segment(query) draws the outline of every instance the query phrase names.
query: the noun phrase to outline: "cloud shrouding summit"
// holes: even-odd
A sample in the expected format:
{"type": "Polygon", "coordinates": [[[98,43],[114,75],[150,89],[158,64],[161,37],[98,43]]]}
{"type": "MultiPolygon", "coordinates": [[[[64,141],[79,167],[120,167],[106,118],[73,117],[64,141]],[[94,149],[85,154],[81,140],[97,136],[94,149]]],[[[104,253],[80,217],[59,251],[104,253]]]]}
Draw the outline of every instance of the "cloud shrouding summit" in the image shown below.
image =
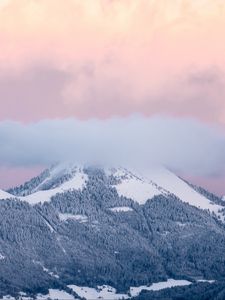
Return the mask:
{"type": "Polygon", "coordinates": [[[5,166],[21,167],[43,165],[47,165],[59,161],[73,161],[80,164],[93,164],[120,165],[132,167],[136,166],[145,168],[150,167],[155,164],[161,164],[178,171],[188,173],[192,175],[204,175],[206,176],[224,174],[225,170],[225,137],[219,129],[206,126],[196,121],[185,119],[174,119],[158,117],[149,119],[138,116],[134,116],[126,119],[116,118],[103,121],[98,120],[80,121],[72,119],[62,120],[47,120],[27,125],[15,122],[0,122],[0,165],[5,166]]]}
{"type": "MultiPolygon", "coordinates": [[[[34,170],[34,165],[47,164],[54,160],[76,157],[77,161],[90,160],[111,162],[113,153],[115,163],[151,164],[158,160],[174,168],[205,175],[223,172],[224,159],[223,154],[224,147],[223,136],[219,131],[185,119],[192,118],[210,124],[225,126],[225,38],[225,0],[68,0],[64,1],[46,0],[0,0],[0,121],[10,120],[22,123],[1,123],[0,175],[1,183],[5,180],[6,185],[12,185],[15,179],[22,178],[27,169],[34,170]],[[109,120],[118,115],[125,118],[134,114],[140,114],[149,117],[160,115],[183,119],[185,120],[154,119],[148,121],[132,118],[128,120],[109,120]],[[110,119],[106,122],[91,121],[86,123],[75,121],[50,121],[56,119],[74,118],[87,121],[91,118],[110,119]],[[20,125],[25,122],[31,122],[29,126],[20,125]],[[75,140],[70,140],[69,136],[76,136],[75,140]],[[35,123],[44,119],[48,121],[35,123]]],[[[221,187],[224,192],[224,177],[220,177],[221,187]]]]}

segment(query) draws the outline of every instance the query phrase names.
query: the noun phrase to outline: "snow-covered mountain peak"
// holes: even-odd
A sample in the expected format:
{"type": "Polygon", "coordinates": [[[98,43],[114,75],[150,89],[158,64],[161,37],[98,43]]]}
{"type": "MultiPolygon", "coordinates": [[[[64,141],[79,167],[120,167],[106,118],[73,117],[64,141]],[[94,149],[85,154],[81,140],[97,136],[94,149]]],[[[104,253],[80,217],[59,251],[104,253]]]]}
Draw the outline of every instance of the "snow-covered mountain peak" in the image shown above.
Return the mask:
{"type": "Polygon", "coordinates": [[[112,174],[117,180],[116,184],[114,185],[117,190],[118,194],[134,200],[140,204],[144,204],[148,199],[152,199],[154,196],[161,195],[173,195],[185,202],[200,209],[207,210],[214,213],[219,216],[222,216],[221,211],[224,207],[220,205],[213,202],[197,191],[187,183],[179,177],[164,167],[161,166],[152,168],[146,171],[140,170],[128,170],[124,168],[118,168],[112,169],[112,174]]]}
{"type": "Polygon", "coordinates": [[[38,176],[32,179],[19,187],[10,190],[2,195],[2,199],[11,198],[16,198],[27,202],[32,205],[39,203],[49,202],[54,195],[66,192],[66,191],[83,189],[88,179],[88,177],[81,166],[76,166],[72,164],[67,163],[65,164],[61,164],[55,165],[47,169],[38,176]]]}
{"type": "MultiPolygon", "coordinates": [[[[222,203],[216,203],[211,198],[197,190],[189,184],[167,169],[161,166],[157,167],[156,166],[146,170],[140,170],[121,167],[113,167],[102,168],[107,177],[113,178],[111,184],[117,191],[119,195],[133,200],[143,206],[147,201],[159,195],[169,196],[174,195],[182,201],[187,203],[200,209],[207,210],[214,213],[218,216],[222,217],[221,209],[225,209],[222,203]]],[[[44,172],[37,177],[32,179],[20,187],[9,190],[8,193],[0,190],[0,199],[12,198],[16,197],[33,205],[40,202],[42,203],[50,201],[53,196],[59,193],[63,193],[70,190],[82,190],[88,182],[89,168],[82,166],[78,166],[72,163],[65,163],[63,164],[57,164],[44,171],[44,172]]],[[[91,167],[93,168],[99,169],[96,167],[91,167]]]]}
{"type": "Polygon", "coordinates": [[[40,182],[40,183],[32,192],[43,190],[47,190],[51,188],[55,188],[61,186],[64,182],[68,181],[74,177],[77,173],[82,173],[84,169],[80,166],[75,165],[71,163],[62,163],[60,164],[55,164],[45,171],[49,175],[40,182]]]}
{"type": "Polygon", "coordinates": [[[40,190],[29,195],[24,197],[20,197],[20,199],[26,201],[31,204],[35,204],[41,202],[41,203],[45,202],[49,202],[54,195],[58,194],[63,193],[70,190],[76,190],[83,189],[88,179],[87,175],[81,170],[79,169],[71,178],[61,184],[57,187],[46,190],[40,190]]]}
{"type": "MultiPolygon", "coordinates": [[[[144,204],[147,200],[153,198],[153,197],[162,193],[161,188],[157,186],[158,185],[150,180],[148,180],[135,170],[129,170],[125,168],[120,167],[118,168],[112,168],[111,170],[111,174],[116,180],[116,184],[114,185],[117,190],[118,194],[134,200],[140,204],[144,204]]],[[[107,173],[110,174],[110,170],[108,170],[107,173]]]]}

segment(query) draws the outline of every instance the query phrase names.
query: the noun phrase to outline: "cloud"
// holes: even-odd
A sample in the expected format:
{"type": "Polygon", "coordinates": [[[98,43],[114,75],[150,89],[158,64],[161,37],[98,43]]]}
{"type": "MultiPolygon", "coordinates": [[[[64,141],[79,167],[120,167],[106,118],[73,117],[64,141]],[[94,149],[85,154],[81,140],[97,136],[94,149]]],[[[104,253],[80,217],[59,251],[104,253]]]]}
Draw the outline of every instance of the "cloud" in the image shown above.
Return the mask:
{"type": "Polygon", "coordinates": [[[47,120],[36,123],[25,125],[20,123],[7,121],[0,123],[0,164],[3,166],[26,166],[48,165],[57,161],[73,161],[80,164],[89,164],[120,165],[134,167],[136,166],[146,168],[156,164],[162,164],[172,169],[194,175],[202,175],[213,176],[225,173],[225,137],[221,131],[217,128],[210,127],[190,119],[174,119],[162,117],[146,118],[139,116],[134,116],[127,118],[114,118],[106,120],[100,120],[94,119],[87,121],[81,121],[73,119],[57,120],[47,120]]]}
{"type": "Polygon", "coordinates": [[[57,117],[62,116],[62,99],[63,89],[70,77],[68,73],[54,69],[48,66],[37,66],[27,71],[22,72],[19,74],[6,75],[0,74],[0,102],[1,106],[0,113],[0,118],[4,119],[4,117],[8,119],[29,121],[30,122],[35,119],[57,117]]]}
{"type": "Polygon", "coordinates": [[[124,116],[139,112],[149,115],[164,113],[177,116],[194,117],[206,121],[224,123],[225,117],[224,52],[225,4],[223,0],[172,0],[115,0],[111,1],[101,0],[69,0],[65,1],[43,0],[7,0],[0,9],[0,76],[9,80],[7,90],[0,88],[0,119],[13,119],[24,121],[39,120],[44,118],[65,117],[90,118],[91,117],[106,118],[117,115],[124,116]],[[49,74],[44,87],[41,82],[45,70],[49,74]],[[29,87],[24,85],[24,78],[30,78],[29,87]],[[42,74],[38,71],[42,67],[42,74]]]}

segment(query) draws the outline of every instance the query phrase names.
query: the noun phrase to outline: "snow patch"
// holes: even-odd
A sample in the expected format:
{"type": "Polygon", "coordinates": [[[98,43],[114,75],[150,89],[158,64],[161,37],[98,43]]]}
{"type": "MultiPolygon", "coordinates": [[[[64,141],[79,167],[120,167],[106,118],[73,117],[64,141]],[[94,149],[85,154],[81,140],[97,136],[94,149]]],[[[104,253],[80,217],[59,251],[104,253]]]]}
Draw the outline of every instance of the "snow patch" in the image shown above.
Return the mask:
{"type": "Polygon", "coordinates": [[[54,289],[49,289],[49,294],[45,295],[38,294],[36,298],[38,300],[45,300],[49,299],[54,300],[76,300],[73,296],[62,290],[54,289]]]}
{"type": "Polygon", "coordinates": [[[52,272],[48,269],[46,267],[42,266],[43,267],[43,271],[47,273],[51,276],[55,278],[59,279],[59,276],[53,272],[52,272]]]}
{"type": "Polygon", "coordinates": [[[120,206],[122,207],[114,207],[109,209],[113,212],[126,212],[133,211],[133,209],[129,207],[123,206],[124,207],[120,206]]]}
{"type": "Polygon", "coordinates": [[[81,287],[74,285],[69,285],[68,287],[72,289],[75,293],[81,297],[85,298],[87,300],[99,299],[108,300],[113,300],[128,299],[129,297],[128,295],[124,294],[118,294],[116,293],[116,289],[110,286],[105,285],[101,286],[98,286],[97,289],[93,288],[85,287],[81,287]]]}
{"type": "Polygon", "coordinates": [[[34,300],[34,298],[32,297],[27,296],[27,294],[22,292],[18,293],[20,294],[20,296],[15,298],[15,297],[9,295],[3,296],[4,297],[0,299],[1,300],[34,300]]]}
{"type": "Polygon", "coordinates": [[[5,255],[4,257],[0,252],[0,260],[4,260],[5,259],[5,255]]]}
{"type": "Polygon", "coordinates": [[[179,227],[184,227],[188,225],[187,223],[177,222],[179,221],[175,222],[179,227]]]}
{"type": "Polygon", "coordinates": [[[215,283],[215,280],[208,280],[200,279],[202,280],[197,280],[197,282],[202,282],[211,283],[209,284],[215,283]]]}
{"type": "Polygon", "coordinates": [[[51,276],[58,279],[60,277],[58,275],[51,271],[42,264],[41,262],[33,260],[34,263],[38,265],[40,265],[44,272],[45,272],[51,276]]]}
{"type": "Polygon", "coordinates": [[[154,291],[158,291],[163,289],[170,288],[178,286],[186,286],[192,284],[192,282],[185,280],[180,280],[168,279],[168,280],[163,282],[153,283],[152,285],[148,286],[131,287],[130,290],[130,295],[133,297],[135,297],[139,295],[143,290],[154,291]]]}
{"type": "Polygon", "coordinates": [[[76,214],[76,215],[68,213],[59,213],[59,219],[62,221],[73,220],[77,221],[81,223],[86,223],[88,221],[88,217],[84,215],[76,214]]]}

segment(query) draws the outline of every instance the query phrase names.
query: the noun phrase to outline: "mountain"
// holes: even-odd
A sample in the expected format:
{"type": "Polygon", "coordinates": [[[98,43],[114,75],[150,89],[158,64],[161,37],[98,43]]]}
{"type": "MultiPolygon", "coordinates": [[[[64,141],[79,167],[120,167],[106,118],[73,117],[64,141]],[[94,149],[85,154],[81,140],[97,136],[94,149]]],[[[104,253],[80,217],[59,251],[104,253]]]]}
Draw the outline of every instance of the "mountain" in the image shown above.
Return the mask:
{"type": "MultiPolygon", "coordinates": [[[[107,168],[104,170],[107,176],[114,178],[115,183],[111,185],[115,187],[119,195],[133,200],[141,205],[145,204],[147,200],[159,195],[173,195],[177,197],[182,201],[188,203],[201,209],[211,211],[209,212],[214,213],[219,217],[223,217],[221,210],[223,207],[223,203],[218,204],[216,201],[217,197],[210,193],[203,195],[203,189],[199,190],[183,180],[168,170],[162,167],[154,168],[147,172],[125,169],[127,168],[107,168]]],[[[0,193],[0,199],[2,199],[16,196],[20,200],[25,201],[32,205],[39,203],[49,202],[52,196],[56,195],[58,193],[62,193],[72,189],[78,190],[83,188],[88,178],[82,167],[78,167],[71,164],[61,164],[52,167],[41,174],[37,177],[32,179],[19,187],[14,188],[7,190],[8,194],[2,191],[2,196],[0,193]]]]}
{"type": "Polygon", "coordinates": [[[191,289],[196,286],[209,285],[209,288],[225,279],[225,233],[224,220],[225,202],[214,195],[183,180],[165,168],[153,168],[147,172],[121,168],[106,168],[75,166],[71,164],[60,164],[51,167],[21,186],[0,192],[0,298],[7,295],[16,297],[22,293],[24,299],[29,296],[66,298],[73,299],[81,297],[92,299],[97,296],[109,299],[136,297],[145,289],[154,291],[156,283],[160,287],[186,285],[191,289]]]}

